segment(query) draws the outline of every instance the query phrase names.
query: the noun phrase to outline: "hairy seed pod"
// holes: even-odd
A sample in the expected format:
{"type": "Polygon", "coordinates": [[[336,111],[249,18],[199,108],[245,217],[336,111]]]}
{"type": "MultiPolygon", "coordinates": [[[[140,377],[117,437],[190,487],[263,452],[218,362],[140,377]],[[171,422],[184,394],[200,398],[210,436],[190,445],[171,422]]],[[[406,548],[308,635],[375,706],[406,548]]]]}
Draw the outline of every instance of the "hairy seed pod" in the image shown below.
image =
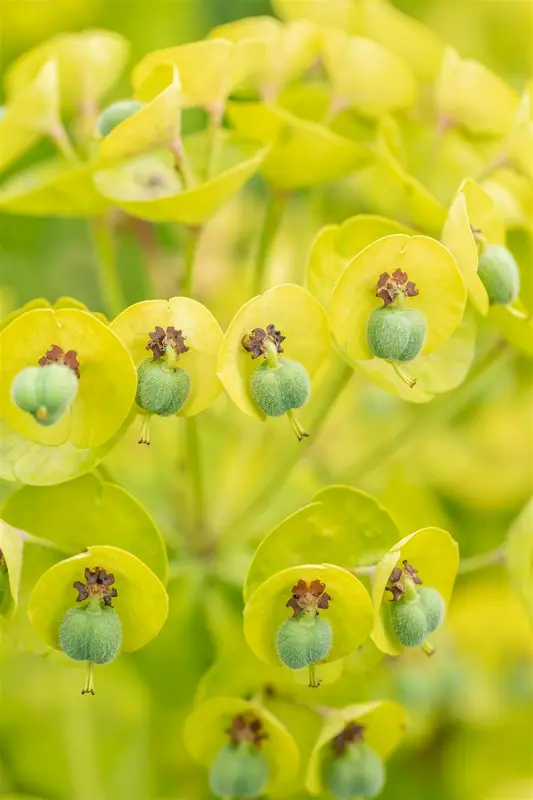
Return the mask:
{"type": "Polygon", "coordinates": [[[429,634],[436,630],[440,626],[445,614],[445,604],[443,599],[439,592],[433,588],[429,587],[419,586],[417,590],[420,605],[424,611],[426,618],[428,633],[429,634]]]}
{"type": "Polygon", "coordinates": [[[357,797],[374,798],[381,792],[385,783],[385,769],[382,761],[372,748],[363,743],[356,743],[347,748],[343,754],[326,761],[324,765],[324,781],[333,796],[342,800],[357,797]]]}
{"type": "Polygon", "coordinates": [[[136,399],[137,404],[148,412],[162,416],[170,416],[180,411],[187,401],[190,391],[190,378],[187,372],[181,368],[169,369],[164,362],[146,360],[140,364],[137,371],[138,377],[138,383],[136,399]]]}
{"type": "Polygon", "coordinates": [[[406,602],[405,599],[389,603],[391,618],[392,628],[400,643],[406,647],[416,647],[421,645],[425,640],[429,632],[425,611],[419,601],[406,602]]]}
{"type": "Polygon", "coordinates": [[[518,297],[520,286],[520,279],[518,266],[512,254],[506,247],[499,245],[488,245],[480,256],[478,264],[478,275],[487,292],[490,305],[505,305],[510,303],[518,297]]]}
{"type": "Polygon", "coordinates": [[[220,750],[211,767],[209,778],[209,784],[212,792],[216,797],[227,798],[254,798],[259,796],[263,791],[269,777],[269,765],[263,754],[255,747],[246,743],[238,745],[229,745],[220,750]]]}
{"type": "Polygon", "coordinates": [[[24,411],[31,413],[39,424],[47,426],[55,424],[63,415],[76,397],[78,390],[78,380],[72,369],[65,365],[53,363],[46,366],[33,366],[24,369],[16,375],[11,388],[12,399],[17,406],[24,411]]]}
{"type": "Polygon", "coordinates": [[[98,120],[98,131],[102,137],[107,135],[118,125],[143,108],[143,103],[132,100],[121,100],[113,103],[106,108],[101,114],[98,120]]]}
{"type": "Polygon", "coordinates": [[[266,360],[253,373],[251,381],[251,393],[254,403],[265,412],[266,416],[278,417],[290,410],[299,408],[304,405],[310,395],[310,382],[306,369],[298,362],[288,359],[280,359],[276,365],[271,367],[266,360]]]}
{"type": "Polygon", "coordinates": [[[297,617],[286,620],[278,630],[276,642],[277,652],[282,663],[292,669],[300,669],[323,660],[331,652],[333,633],[329,622],[319,616],[310,615],[304,613],[297,617]]]}
{"type": "Polygon", "coordinates": [[[68,657],[76,661],[87,661],[96,664],[106,664],[112,661],[120,650],[122,639],[122,629],[120,620],[114,608],[101,604],[95,605],[89,604],[72,608],[65,613],[59,628],[59,645],[68,657]]]}
{"type": "Polygon", "coordinates": [[[426,326],[424,315],[416,309],[398,309],[390,307],[375,308],[368,319],[367,336],[369,347],[373,355],[379,358],[401,362],[408,362],[417,356],[421,349],[424,341],[426,326]]]}

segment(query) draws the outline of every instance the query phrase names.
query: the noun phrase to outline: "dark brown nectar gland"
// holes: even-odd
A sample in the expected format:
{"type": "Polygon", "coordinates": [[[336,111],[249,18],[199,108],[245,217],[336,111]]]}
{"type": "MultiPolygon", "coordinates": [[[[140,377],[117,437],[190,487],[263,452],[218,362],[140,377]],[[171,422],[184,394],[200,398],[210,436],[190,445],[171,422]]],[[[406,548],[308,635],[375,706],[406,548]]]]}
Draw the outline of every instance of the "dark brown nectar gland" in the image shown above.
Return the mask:
{"type": "Polygon", "coordinates": [[[65,351],[59,346],[54,344],[38,361],[38,365],[42,367],[52,364],[58,364],[67,366],[72,370],[78,379],[80,378],[79,363],[77,351],[71,350],[65,351]]]}
{"type": "Polygon", "coordinates": [[[75,602],[82,602],[87,599],[97,598],[103,600],[105,606],[112,607],[112,598],[119,596],[116,588],[110,588],[115,581],[114,574],[108,572],[99,566],[93,569],[85,568],[85,584],[79,581],[73,582],[73,588],[79,592],[75,602]]]}
{"type": "Polygon", "coordinates": [[[263,730],[263,724],[261,720],[251,712],[247,712],[236,716],[233,720],[230,727],[225,730],[229,737],[231,745],[236,746],[243,744],[251,745],[259,750],[263,741],[268,738],[268,734],[263,730]]]}
{"type": "Polygon", "coordinates": [[[364,740],[364,736],[365,726],[359,724],[354,722],[349,722],[339,734],[333,738],[331,742],[333,750],[337,756],[342,756],[347,748],[356,743],[362,743],[364,740]]]}
{"type": "Polygon", "coordinates": [[[418,570],[413,567],[407,560],[402,560],[403,568],[399,567],[395,567],[390,574],[385,591],[391,592],[392,596],[391,602],[398,602],[406,593],[406,580],[411,584],[422,585],[422,581],[418,575],[418,570]]]}
{"type": "Polygon", "coordinates": [[[334,599],[325,591],[326,585],[318,579],[313,580],[309,584],[301,578],[296,585],[292,587],[292,596],[286,604],[286,607],[293,609],[293,618],[297,617],[304,612],[316,615],[318,615],[320,609],[324,610],[329,608],[329,602],[334,599]]]}
{"type": "Polygon", "coordinates": [[[145,349],[152,352],[153,356],[152,361],[156,361],[164,356],[167,352],[168,346],[173,350],[177,357],[182,354],[188,352],[190,348],[185,343],[185,338],[181,329],[179,330],[172,326],[167,326],[166,331],[160,326],[156,326],[154,331],[149,333],[150,340],[146,345],[145,349]]]}
{"type": "Polygon", "coordinates": [[[276,329],[274,324],[269,324],[266,329],[258,328],[254,328],[250,334],[246,334],[242,339],[242,345],[245,350],[251,353],[252,359],[256,359],[262,355],[264,358],[268,358],[269,352],[269,347],[274,346],[278,354],[285,352],[281,346],[286,337],[282,335],[280,331],[276,329]]]}
{"type": "Polygon", "coordinates": [[[382,273],[379,277],[376,288],[376,296],[383,300],[384,307],[394,305],[399,296],[406,297],[413,297],[419,295],[419,291],[414,282],[408,280],[408,274],[400,269],[396,269],[391,275],[387,272],[382,273]]]}

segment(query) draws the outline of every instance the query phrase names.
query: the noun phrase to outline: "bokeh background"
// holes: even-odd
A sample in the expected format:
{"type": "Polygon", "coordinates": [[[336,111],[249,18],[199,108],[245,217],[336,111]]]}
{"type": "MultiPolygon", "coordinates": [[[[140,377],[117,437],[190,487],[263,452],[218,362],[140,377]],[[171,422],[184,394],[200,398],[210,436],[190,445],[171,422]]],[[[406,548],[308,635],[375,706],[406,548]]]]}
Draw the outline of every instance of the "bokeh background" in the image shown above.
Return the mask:
{"type": "MultiPolygon", "coordinates": [[[[403,403],[356,375],[307,453],[272,496],[261,498],[261,476],[276,468],[277,453],[286,446],[286,426],[261,426],[244,417],[224,394],[201,418],[200,434],[208,487],[209,526],[222,544],[208,564],[196,558],[186,539],[189,514],[183,434],[179,423],[154,426],[152,447],[139,452],[135,429],[104,459],[102,474],[126,487],[148,508],[166,537],[171,563],[171,616],[160,637],[142,652],[122,658],[100,672],[96,700],[79,697],[79,672],[24,650],[24,639],[4,638],[0,654],[0,797],[15,793],[48,800],[199,800],[209,797],[204,770],[193,763],[183,747],[182,724],[202,676],[218,656],[240,646],[242,578],[255,543],[278,522],[328,484],[347,483],[375,494],[392,512],[405,534],[424,525],[443,526],[459,541],[462,557],[483,553],[499,545],[532,491],[532,362],[507,346],[490,367],[455,391],[423,407],[403,403]]],[[[384,800],[517,800],[533,797],[533,646],[530,622],[502,565],[460,576],[436,659],[417,653],[355,676],[346,702],[388,696],[406,704],[410,719],[405,744],[390,762],[384,800]]],[[[131,43],[130,67],[151,50],[203,37],[211,27],[237,18],[273,12],[263,0],[1,0],[1,72],[17,56],[59,31],[99,27],[120,31],[131,43]]],[[[79,220],[37,219],[0,215],[0,306],[3,315],[35,297],[75,296],[94,310],[103,310],[95,275],[92,244],[87,224],[79,220]]],[[[530,2],[457,0],[404,0],[395,5],[429,25],[464,56],[479,59],[519,90],[532,73],[533,6],[530,2]]],[[[247,296],[262,210],[263,187],[257,178],[209,224],[199,252],[197,295],[215,314],[224,328],[247,296]]],[[[177,225],[154,226],[125,222],[118,233],[119,268],[128,302],[175,294],[183,264],[184,231],[177,225]]],[[[362,211],[346,194],[330,186],[293,195],[269,263],[269,284],[285,279],[301,282],[310,243],[320,226],[362,211]]],[[[494,345],[495,331],[481,327],[478,339],[479,359],[494,345]]],[[[515,232],[515,244],[533,265],[527,237],[515,232]]],[[[129,95],[127,69],[110,99],[129,95]]],[[[193,130],[202,120],[189,112],[185,124],[193,130]]],[[[15,487],[3,482],[2,499],[15,487]]]]}

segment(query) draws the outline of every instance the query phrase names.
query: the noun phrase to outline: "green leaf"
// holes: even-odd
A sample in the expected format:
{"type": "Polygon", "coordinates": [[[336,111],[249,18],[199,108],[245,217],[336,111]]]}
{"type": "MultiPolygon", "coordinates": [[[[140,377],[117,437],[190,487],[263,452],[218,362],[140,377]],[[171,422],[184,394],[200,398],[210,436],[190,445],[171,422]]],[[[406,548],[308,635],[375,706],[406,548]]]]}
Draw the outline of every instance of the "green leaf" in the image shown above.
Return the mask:
{"type": "Polygon", "coordinates": [[[374,498],[362,491],[346,486],[330,486],[320,491],[311,503],[288,517],[266,536],[255,552],[246,577],[244,588],[245,602],[249,599],[260,584],[279,570],[313,561],[334,563],[349,570],[357,566],[376,563],[381,557],[400,537],[399,529],[387,510],[374,498]]]}
{"type": "Polygon", "coordinates": [[[103,545],[112,545],[131,552],[144,562],[164,583],[167,575],[167,560],[164,542],[156,524],[141,504],[130,494],[120,487],[100,480],[94,475],[88,475],[50,488],[24,487],[9,496],[3,504],[2,513],[5,520],[11,525],[57,544],[65,553],[82,551],[93,542],[103,545]]]}
{"type": "Polygon", "coordinates": [[[527,504],[513,523],[507,534],[506,547],[506,553],[507,565],[513,587],[521,596],[531,620],[533,623],[533,498],[527,504]]]}

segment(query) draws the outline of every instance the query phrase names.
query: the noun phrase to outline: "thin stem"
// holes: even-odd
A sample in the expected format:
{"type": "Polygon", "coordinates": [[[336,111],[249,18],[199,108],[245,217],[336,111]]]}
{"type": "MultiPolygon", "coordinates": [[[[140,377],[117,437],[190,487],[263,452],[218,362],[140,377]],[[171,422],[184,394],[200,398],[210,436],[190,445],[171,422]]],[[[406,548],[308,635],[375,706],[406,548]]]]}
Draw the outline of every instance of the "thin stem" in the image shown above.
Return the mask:
{"type": "Polygon", "coordinates": [[[253,293],[258,294],[262,291],[268,258],[275,238],[279,228],[285,207],[286,195],[279,191],[269,189],[269,195],[266,206],[263,226],[260,237],[258,253],[256,259],[253,288],[253,293]]]}
{"type": "Polygon", "coordinates": [[[181,295],[188,296],[192,296],[193,283],[194,277],[194,272],[199,244],[202,231],[202,227],[189,227],[187,230],[187,242],[185,254],[185,261],[181,295]]]}
{"type": "Polygon", "coordinates": [[[206,508],[204,478],[202,467],[201,452],[197,420],[196,417],[185,418],[187,458],[191,484],[192,518],[194,537],[197,551],[207,550],[207,539],[205,526],[206,514],[206,508]]]}
{"type": "Polygon", "coordinates": [[[301,424],[298,420],[294,414],[292,409],[287,412],[287,417],[290,423],[292,429],[297,437],[298,441],[303,441],[304,439],[309,437],[309,435],[303,428],[301,424]]]}
{"type": "Polygon", "coordinates": [[[174,156],[174,165],[182,184],[184,190],[190,189],[193,182],[189,165],[183,146],[182,140],[178,139],[172,143],[170,149],[174,156]]]}
{"type": "Polygon", "coordinates": [[[50,132],[50,137],[60,152],[70,164],[75,164],[79,163],[79,158],[65,128],[61,122],[58,122],[50,132]]]}
{"type": "Polygon", "coordinates": [[[469,574],[476,571],[504,563],[505,557],[505,547],[502,545],[492,550],[483,554],[466,558],[461,560],[458,571],[460,575],[469,574]]]}
{"type": "Polygon", "coordinates": [[[98,277],[100,289],[108,315],[113,318],[119,314],[126,306],[117,270],[114,242],[108,218],[99,218],[90,221],[91,229],[97,255],[98,277]]]}
{"type": "Polygon", "coordinates": [[[425,654],[429,657],[434,655],[436,651],[436,649],[427,639],[421,646],[421,648],[425,654]]]}
{"type": "Polygon", "coordinates": [[[90,694],[95,695],[94,682],[93,663],[89,661],[87,663],[87,671],[85,684],[82,690],[81,694],[90,694]]]}
{"type": "Polygon", "coordinates": [[[409,375],[397,362],[393,361],[389,361],[395,372],[402,381],[407,384],[408,388],[412,388],[417,384],[417,379],[409,375]]]}
{"type": "Polygon", "coordinates": [[[320,686],[320,681],[317,681],[315,664],[310,664],[309,667],[309,684],[308,684],[310,688],[316,688],[320,686]]]}
{"type": "Polygon", "coordinates": [[[208,180],[212,175],[218,152],[220,141],[220,132],[223,114],[223,104],[218,104],[208,109],[209,120],[207,132],[207,137],[206,156],[204,170],[204,180],[208,180]]]}

